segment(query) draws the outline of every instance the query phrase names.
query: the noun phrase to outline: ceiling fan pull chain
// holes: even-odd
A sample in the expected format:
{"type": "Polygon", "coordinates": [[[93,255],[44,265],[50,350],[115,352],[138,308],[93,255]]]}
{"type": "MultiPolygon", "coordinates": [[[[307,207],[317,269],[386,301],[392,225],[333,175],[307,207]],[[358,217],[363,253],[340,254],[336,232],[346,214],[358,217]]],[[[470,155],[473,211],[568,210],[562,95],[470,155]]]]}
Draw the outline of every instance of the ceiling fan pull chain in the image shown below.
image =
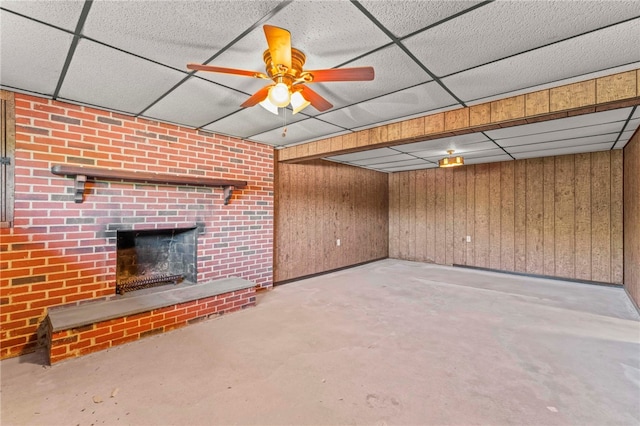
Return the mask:
{"type": "Polygon", "coordinates": [[[283,129],[282,136],[283,138],[286,137],[287,128],[286,121],[286,116],[287,108],[283,108],[283,129]]]}

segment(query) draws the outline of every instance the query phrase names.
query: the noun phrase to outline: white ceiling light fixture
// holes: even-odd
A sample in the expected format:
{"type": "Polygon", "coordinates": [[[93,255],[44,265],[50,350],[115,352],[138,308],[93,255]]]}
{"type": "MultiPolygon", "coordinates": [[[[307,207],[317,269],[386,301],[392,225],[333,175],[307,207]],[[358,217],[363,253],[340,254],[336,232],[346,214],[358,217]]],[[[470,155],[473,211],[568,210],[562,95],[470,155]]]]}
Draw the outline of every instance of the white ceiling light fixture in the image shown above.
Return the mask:
{"type": "Polygon", "coordinates": [[[311,104],[302,94],[299,90],[293,91],[284,83],[278,83],[269,89],[269,95],[262,101],[259,104],[273,114],[278,115],[279,108],[287,107],[290,103],[294,114],[298,113],[311,104]]]}
{"type": "Polygon", "coordinates": [[[453,156],[454,150],[448,150],[449,157],[446,157],[438,161],[438,165],[443,168],[446,167],[453,167],[460,166],[464,165],[464,158],[460,156],[453,156]]]}

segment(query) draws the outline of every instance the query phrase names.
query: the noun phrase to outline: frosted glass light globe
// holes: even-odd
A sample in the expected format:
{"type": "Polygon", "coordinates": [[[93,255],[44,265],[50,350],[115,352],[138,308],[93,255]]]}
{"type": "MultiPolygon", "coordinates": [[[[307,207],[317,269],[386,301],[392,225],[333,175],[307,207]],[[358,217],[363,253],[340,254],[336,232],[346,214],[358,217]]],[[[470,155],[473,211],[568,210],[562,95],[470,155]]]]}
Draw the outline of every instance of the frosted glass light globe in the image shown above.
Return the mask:
{"type": "Polygon", "coordinates": [[[286,107],[290,102],[290,96],[289,89],[287,85],[283,83],[278,83],[270,89],[269,92],[268,98],[270,102],[278,107],[286,107]]]}

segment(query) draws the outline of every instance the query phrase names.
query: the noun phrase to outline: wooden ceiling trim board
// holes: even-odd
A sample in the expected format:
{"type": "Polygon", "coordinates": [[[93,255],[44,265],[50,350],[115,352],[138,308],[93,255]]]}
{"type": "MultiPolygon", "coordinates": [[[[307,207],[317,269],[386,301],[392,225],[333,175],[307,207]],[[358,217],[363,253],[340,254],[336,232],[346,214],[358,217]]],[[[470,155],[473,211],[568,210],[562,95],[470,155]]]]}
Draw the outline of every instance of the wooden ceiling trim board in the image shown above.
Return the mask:
{"type": "Polygon", "coordinates": [[[445,119],[444,122],[446,131],[454,131],[467,128],[470,126],[470,108],[464,108],[455,110],[444,112],[445,119]]]}
{"type": "Polygon", "coordinates": [[[550,94],[548,90],[543,90],[536,92],[530,93],[525,95],[525,115],[528,117],[537,115],[542,114],[546,114],[550,112],[550,94]]]}
{"type": "Polygon", "coordinates": [[[332,138],[315,141],[306,144],[315,148],[304,151],[296,146],[282,149],[280,155],[281,162],[297,162],[329,156],[441,138],[469,133],[476,133],[503,127],[509,127],[567,117],[640,105],[640,69],[629,71],[516,96],[472,106],[411,119],[355,132],[357,145],[339,143],[332,138]]]}
{"type": "Polygon", "coordinates": [[[490,102],[491,110],[491,122],[493,123],[525,118],[526,113],[525,110],[525,95],[521,95],[517,96],[490,102]]]}
{"type": "Polygon", "coordinates": [[[638,81],[640,81],[640,70],[635,70],[617,74],[597,79],[596,86],[597,102],[600,103],[610,102],[633,97],[635,93],[638,93],[638,81]]]}
{"type": "Polygon", "coordinates": [[[343,149],[349,149],[354,148],[358,146],[358,139],[356,134],[354,133],[349,133],[341,136],[342,140],[343,149]]]}
{"type": "Polygon", "coordinates": [[[472,106],[469,108],[469,112],[470,120],[469,125],[473,127],[482,125],[491,124],[491,105],[488,103],[472,106]]]}
{"type": "Polygon", "coordinates": [[[596,80],[589,80],[587,81],[575,83],[550,89],[550,111],[553,112],[573,109],[596,104],[596,80]]]}

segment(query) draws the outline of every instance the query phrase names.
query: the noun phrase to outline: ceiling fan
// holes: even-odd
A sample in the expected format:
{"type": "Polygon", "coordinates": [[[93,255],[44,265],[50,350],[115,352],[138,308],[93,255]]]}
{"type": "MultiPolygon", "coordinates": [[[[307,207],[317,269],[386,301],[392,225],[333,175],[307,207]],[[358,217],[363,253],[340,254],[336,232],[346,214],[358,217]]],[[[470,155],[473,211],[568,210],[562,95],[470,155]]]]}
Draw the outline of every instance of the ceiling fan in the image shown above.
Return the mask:
{"type": "Polygon", "coordinates": [[[291,39],[290,32],[285,29],[265,24],[264,29],[268,47],[262,55],[266,66],[266,73],[190,63],[186,67],[191,70],[215,72],[271,80],[272,82],[255,93],[244,102],[240,107],[251,107],[259,104],[274,114],[278,115],[278,108],[287,106],[291,104],[294,114],[311,105],[319,111],[326,111],[334,106],[306,85],[310,83],[341,81],[369,81],[374,79],[374,69],[370,67],[360,67],[314,70],[310,71],[302,70],[307,57],[299,50],[291,47],[291,39]]]}

